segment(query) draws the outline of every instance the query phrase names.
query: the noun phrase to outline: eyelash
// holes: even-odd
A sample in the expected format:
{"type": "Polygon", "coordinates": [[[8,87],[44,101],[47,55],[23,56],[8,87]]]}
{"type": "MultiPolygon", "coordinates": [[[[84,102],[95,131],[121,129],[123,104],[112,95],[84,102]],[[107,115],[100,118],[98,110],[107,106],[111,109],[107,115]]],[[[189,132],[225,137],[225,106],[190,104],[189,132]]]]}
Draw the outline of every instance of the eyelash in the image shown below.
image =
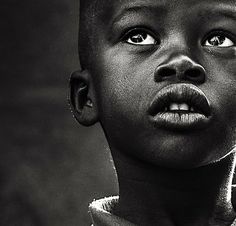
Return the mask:
{"type": "MultiPolygon", "coordinates": [[[[130,28],[125,31],[121,37],[122,42],[132,45],[145,46],[145,45],[147,46],[160,45],[161,41],[150,29],[143,27],[136,27],[134,28],[130,28]],[[133,36],[133,37],[138,34],[141,34],[144,33],[152,37],[155,41],[155,43],[151,44],[136,44],[128,42],[129,39],[133,36]]],[[[204,37],[202,42],[201,43],[202,46],[206,46],[205,43],[215,36],[221,36],[226,38],[230,40],[234,44],[231,46],[235,46],[236,44],[236,38],[230,33],[226,31],[220,30],[213,30],[204,37]]],[[[223,48],[222,46],[221,48],[223,48]]]]}
{"type": "Polygon", "coordinates": [[[236,42],[236,38],[230,33],[226,31],[222,30],[213,30],[204,37],[202,42],[201,43],[203,47],[204,45],[204,43],[208,40],[209,40],[214,37],[218,36],[222,36],[226,38],[231,40],[234,44],[235,47],[236,42]]]}
{"type": "Polygon", "coordinates": [[[146,34],[151,36],[156,42],[155,45],[159,45],[160,43],[160,39],[158,38],[157,37],[151,30],[150,32],[150,29],[143,27],[137,27],[133,28],[130,28],[125,31],[121,36],[122,43],[123,42],[128,43],[127,41],[132,35],[134,36],[135,34],[142,33],[146,33],[146,34]]]}

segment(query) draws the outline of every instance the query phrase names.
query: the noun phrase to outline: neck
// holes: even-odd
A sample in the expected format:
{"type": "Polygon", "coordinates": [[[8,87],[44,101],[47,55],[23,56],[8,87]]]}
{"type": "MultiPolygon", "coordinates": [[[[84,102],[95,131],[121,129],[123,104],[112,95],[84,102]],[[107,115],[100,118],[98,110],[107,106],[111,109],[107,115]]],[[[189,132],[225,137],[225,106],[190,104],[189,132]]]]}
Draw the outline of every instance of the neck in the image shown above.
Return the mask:
{"type": "Polygon", "coordinates": [[[231,187],[234,168],[234,153],[217,163],[195,169],[187,170],[182,170],[170,169],[154,166],[150,166],[150,164],[141,162],[116,153],[114,159],[116,166],[119,183],[119,203],[115,211],[116,214],[126,219],[139,225],[159,225],[172,226],[177,225],[186,226],[205,225],[207,226],[212,225],[216,226],[221,225],[230,225],[235,217],[235,214],[231,202],[231,187]]]}

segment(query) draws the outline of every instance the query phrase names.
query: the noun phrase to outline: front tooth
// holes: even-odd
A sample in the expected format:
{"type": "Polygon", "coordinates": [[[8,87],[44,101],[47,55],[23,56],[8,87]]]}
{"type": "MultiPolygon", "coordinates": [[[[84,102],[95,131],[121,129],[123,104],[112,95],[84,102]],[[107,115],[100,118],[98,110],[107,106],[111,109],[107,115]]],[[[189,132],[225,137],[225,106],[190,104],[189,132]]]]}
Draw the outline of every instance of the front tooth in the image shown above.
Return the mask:
{"type": "Polygon", "coordinates": [[[185,111],[189,111],[189,106],[185,103],[181,103],[183,104],[179,104],[179,109],[185,111]]]}
{"type": "Polygon", "coordinates": [[[179,105],[176,103],[171,103],[169,109],[171,111],[179,110],[179,105]]]}

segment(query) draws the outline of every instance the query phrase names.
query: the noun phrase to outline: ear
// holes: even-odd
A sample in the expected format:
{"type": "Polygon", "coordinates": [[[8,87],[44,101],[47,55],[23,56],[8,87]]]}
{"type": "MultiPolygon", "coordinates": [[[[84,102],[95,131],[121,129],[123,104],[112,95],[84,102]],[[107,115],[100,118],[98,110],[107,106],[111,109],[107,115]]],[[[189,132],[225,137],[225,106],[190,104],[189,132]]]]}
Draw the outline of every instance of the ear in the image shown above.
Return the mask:
{"type": "Polygon", "coordinates": [[[72,110],[75,117],[77,121],[81,124],[85,126],[89,126],[95,124],[98,120],[98,113],[96,105],[94,91],[91,82],[91,77],[88,71],[86,70],[82,70],[84,71],[76,71],[72,73],[70,80],[70,101],[72,110]]]}

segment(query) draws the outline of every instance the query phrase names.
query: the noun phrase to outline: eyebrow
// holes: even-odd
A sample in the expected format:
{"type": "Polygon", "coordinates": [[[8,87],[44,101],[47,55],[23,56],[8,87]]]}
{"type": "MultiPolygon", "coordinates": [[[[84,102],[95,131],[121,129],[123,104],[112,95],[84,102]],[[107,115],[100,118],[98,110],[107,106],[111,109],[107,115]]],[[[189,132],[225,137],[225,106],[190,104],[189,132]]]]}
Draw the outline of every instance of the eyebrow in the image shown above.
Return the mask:
{"type": "Polygon", "coordinates": [[[128,6],[124,7],[115,15],[113,21],[112,19],[112,24],[115,24],[119,22],[124,18],[129,15],[134,13],[138,14],[139,13],[149,13],[159,15],[159,16],[164,14],[168,11],[163,6],[159,5],[154,5],[156,6],[150,5],[137,5],[133,6],[128,6]]]}

